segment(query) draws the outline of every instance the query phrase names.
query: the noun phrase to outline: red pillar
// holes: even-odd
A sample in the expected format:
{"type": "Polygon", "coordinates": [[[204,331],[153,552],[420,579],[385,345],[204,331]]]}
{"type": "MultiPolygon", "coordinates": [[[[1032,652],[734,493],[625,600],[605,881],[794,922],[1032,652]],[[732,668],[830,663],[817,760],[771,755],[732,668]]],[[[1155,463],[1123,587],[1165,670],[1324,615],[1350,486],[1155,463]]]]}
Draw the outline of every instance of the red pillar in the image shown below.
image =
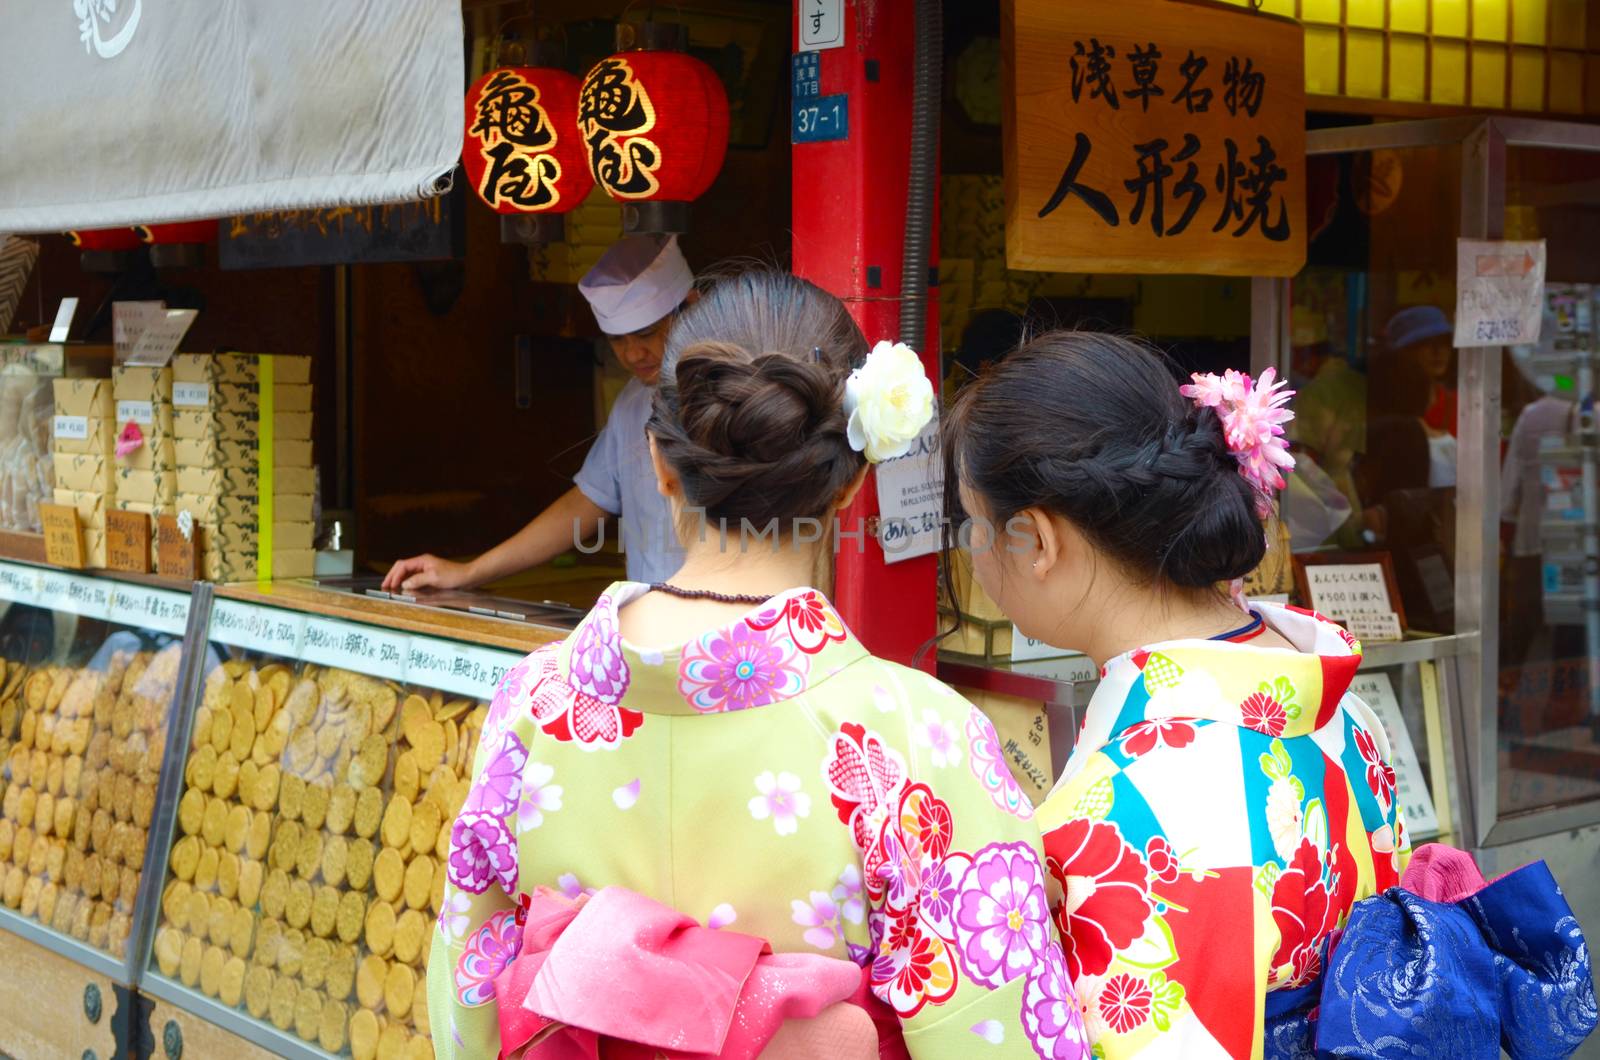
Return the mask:
{"type": "MultiPolygon", "coordinates": [[[[909,156],[914,53],[913,0],[841,0],[843,46],[807,53],[818,58],[821,97],[845,95],[849,131],[844,138],[792,145],[793,270],[845,300],[870,343],[898,339],[909,156]]],[[[936,558],[929,556],[888,564],[876,539],[840,539],[834,600],[845,620],[874,654],[907,664],[936,630],[936,558]]],[[[937,289],[929,288],[927,336],[917,347],[937,391],[939,384],[937,289]]],[[[846,530],[862,527],[879,512],[874,482],[870,477],[857,502],[839,517],[846,530]]],[[[820,6],[815,0],[796,0],[795,49],[799,49],[801,22],[820,6]]],[[[937,232],[930,246],[937,261],[937,232]]],[[[932,670],[931,652],[922,665],[932,670]]]]}

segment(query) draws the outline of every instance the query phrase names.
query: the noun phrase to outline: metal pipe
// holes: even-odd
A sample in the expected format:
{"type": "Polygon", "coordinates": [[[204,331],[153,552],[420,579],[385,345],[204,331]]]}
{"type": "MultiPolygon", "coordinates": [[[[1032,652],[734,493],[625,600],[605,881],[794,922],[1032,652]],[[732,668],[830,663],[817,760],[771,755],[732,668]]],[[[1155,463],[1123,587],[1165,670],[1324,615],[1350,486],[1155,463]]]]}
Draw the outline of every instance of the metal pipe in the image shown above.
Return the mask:
{"type": "Polygon", "coordinates": [[[938,144],[943,48],[941,0],[916,0],[915,13],[912,117],[901,284],[902,292],[899,325],[900,341],[919,350],[927,337],[927,312],[935,188],[937,184],[938,144]]]}

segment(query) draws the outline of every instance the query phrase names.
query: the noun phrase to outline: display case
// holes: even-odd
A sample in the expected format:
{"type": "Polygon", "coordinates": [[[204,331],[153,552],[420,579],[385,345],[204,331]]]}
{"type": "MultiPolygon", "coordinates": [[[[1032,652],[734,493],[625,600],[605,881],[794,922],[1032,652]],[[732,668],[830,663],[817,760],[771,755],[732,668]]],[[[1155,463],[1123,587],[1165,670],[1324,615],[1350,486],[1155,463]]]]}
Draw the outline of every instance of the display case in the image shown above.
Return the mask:
{"type": "Polygon", "coordinates": [[[433,926],[441,910],[450,825],[467,795],[478,736],[498,678],[528,650],[564,632],[357,599],[306,588],[280,588],[268,593],[220,590],[196,643],[197,701],[179,717],[175,810],[157,828],[161,887],[139,989],[159,1002],[279,1056],[432,1056],[425,983],[433,926]]]}
{"type": "Polygon", "coordinates": [[[184,636],[192,594],[143,579],[129,580],[0,562],[0,778],[0,928],[127,986],[135,980],[141,890],[154,860],[149,837],[156,819],[168,740],[181,695],[184,636]]]}

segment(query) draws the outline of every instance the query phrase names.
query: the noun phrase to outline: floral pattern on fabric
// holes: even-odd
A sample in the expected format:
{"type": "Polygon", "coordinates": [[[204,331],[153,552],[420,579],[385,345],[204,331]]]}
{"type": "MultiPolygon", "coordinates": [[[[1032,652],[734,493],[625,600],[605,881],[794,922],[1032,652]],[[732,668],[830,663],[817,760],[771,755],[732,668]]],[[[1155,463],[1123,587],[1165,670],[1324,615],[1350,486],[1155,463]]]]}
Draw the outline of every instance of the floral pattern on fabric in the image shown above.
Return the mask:
{"type": "Polygon", "coordinates": [[[620,707],[613,701],[607,701],[573,687],[553,667],[534,686],[529,695],[531,715],[544,732],[561,741],[575,743],[584,750],[601,749],[614,750],[643,723],[643,714],[620,707]]]}
{"type": "Polygon", "coordinates": [[[518,877],[516,843],[507,826],[506,819],[495,814],[463,811],[457,818],[452,829],[448,869],[448,880],[464,891],[480,895],[497,881],[507,894],[515,894],[518,877]]]}
{"type": "Polygon", "coordinates": [[[1122,739],[1122,750],[1131,757],[1137,758],[1159,747],[1181,748],[1192,742],[1196,734],[1196,726],[1186,721],[1173,718],[1159,718],[1138,723],[1129,727],[1122,739]]]}
{"type": "Polygon", "coordinates": [[[709,632],[685,648],[679,670],[679,689],[684,698],[702,714],[745,710],[791,698],[805,690],[808,658],[796,650],[794,641],[774,630],[763,631],[755,629],[746,621],[726,629],[709,632]]]}
{"type": "Polygon", "coordinates": [[[1075,820],[1053,834],[1047,848],[1047,867],[1063,888],[1064,899],[1057,911],[1057,923],[1063,940],[1065,957],[1073,979],[1103,974],[1110,965],[1114,953],[1140,938],[1152,910],[1148,884],[1149,868],[1139,851],[1125,841],[1118,824],[1075,820]]]}
{"type": "Polygon", "coordinates": [[[1042,871],[1034,851],[1020,843],[986,847],[974,857],[962,882],[954,918],[956,939],[969,977],[993,988],[1029,973],[1044,956],[1052,933],[1042,871]]]}
{"type": "Polygon", "coordinates": [[[972,773],[989,792],[996,805],[1023,820],[1033,818],[1034,808],[1012,774],[1005,759],[998,735],[989,719],[974,707],[968,717],[965,729],[970,748],[970,765],[972,773]]]}
{"type": "Polygon", "coordinates": [[[514,732],[506,732],[473,781],[463,811],[503,817],[513,812],[522,796],[522,771],[527,759],[526,748],[514,732]]]}
{"type": "Polygon", "coordinates": [[[521,798],[518,807],[518,828],[523,831],[540,827],[544,821],[545,814],[559,811],[562,807],[563,786],[551,783],[554,777],[553,767],[537,761],[529,761],[524,769],[521,798]]]}
{"type": "Polygon", "coordinates": [[[1037,1055],[1046,1060],[1073,1060],[1088,1053],[1088,1045],[1081,1011],[1066,968],[1062,948],[1058,942],[1050,941],[1043,960],[1029,977],[1025,988],[1022,1014],[1024,1030],[1037,1055]]]}
{"type": "Polygon", "coordinates": [[[483,1006],[495,999],[495,979],[520,952],[522,936],[514,910],[505,910],[490,917],[468,940],[455,969],[455,986],[460,1003],[469,1007],[483,1006]]]}
{"type": "Polygon", "coordinates": [[[1369,788],[1377,799],[1381,808],[1386,812],[1392,803],[1396,786],[1396,775],[1392,766],[1381,758],[1371,733],[1358,726],[1353,729],[1355,743],[1366,767],[1365,776],[1369,788]]]}
{"type": "Polygon", "coordinates": [[[801,790],[801,780],[792,773],[784,772],[775,775],[769,771],[756,776],[754,784],[759,794],[748,802],[749,813],[756,820],[771,820],[778,835],[792,835],[797,831],[799,820],[810,815],[811,797],[801,790]]]}
{"type": "Polygon", "coordinates": [[[774,630],[781,626],[789,639],[801,652],[810,655],[818,654],[829,642],[843,642],[848,634],[844,622],[828,601],[815,591],[805,591],[787,597],[780,606],[767,609],[745,620],[750,628],[759,632],[774,630]]]}
{"type": "Polygon", "coordinates": [[[876,733],[854,724],[846,724],[832,738],[828,756],[824,762],[824,778],[831,793],[831,800],[840,819],[849,829],[856,848],[863,854],[865,885],[870,899],[881,899],[885,883],[879,873],[885,862],[883,835],[886,824],[898,808],[899,796],[906,782],[905,760],[876,733]]]}
{"type": "Polygon", "coordinates": [[[615,601],[610,594],[603,594],[588,617],[578,628],[572,647],[569,663],[571,683],[575,689],[604,703],[613,704],[620,702],[629,684],[629,668],[623,653],[617,622],[615,601]]]}
{"type": "Polygon", "coordinates": [[[1331,901],[1331,877],[1337,878],[1311,839],[1303,839],[1289,866],[1278,875],[1272,889],[1272,916],[1279,933],[1280,944],[1273,958],[1269,982],[1290,989],[1311,983],[1321,971],[1323,944],[1337,921],[1338,911],[1331,901]]]}

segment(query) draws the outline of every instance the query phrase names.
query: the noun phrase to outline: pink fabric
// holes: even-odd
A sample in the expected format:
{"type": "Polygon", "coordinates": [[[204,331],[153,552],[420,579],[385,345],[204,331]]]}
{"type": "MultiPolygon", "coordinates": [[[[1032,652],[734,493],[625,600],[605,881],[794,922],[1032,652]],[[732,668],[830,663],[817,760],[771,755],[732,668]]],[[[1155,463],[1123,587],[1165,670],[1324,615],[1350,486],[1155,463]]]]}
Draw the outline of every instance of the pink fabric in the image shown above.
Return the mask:
{"type": "Polygon", "coordinates": [[[663,1055],[670,1060],[697,1060],[714,1057],[741,1060],[756,1057],[786,1021],[812,1018],[832,1004],[854,1000],[867,1008],[863,971],[851,962],[810,954],[773,954],[765,939],[726,930],[714,931],[642,895],[615,886],[575,900],[542,888],[525,903],[522,947],[517,958],[495,979],[503,1056],[531,1060],[646,1060],[663,1055]]]}
{"type": "Polygon", "coordinates": [[[1453,903],[1471,896],[1484,888],[1487,884],[1471,853],[1441,844],[1426,844],[1414,852],[1402,877],[1401,887],[1427,900],[1443,903],[1453,903]]]}

